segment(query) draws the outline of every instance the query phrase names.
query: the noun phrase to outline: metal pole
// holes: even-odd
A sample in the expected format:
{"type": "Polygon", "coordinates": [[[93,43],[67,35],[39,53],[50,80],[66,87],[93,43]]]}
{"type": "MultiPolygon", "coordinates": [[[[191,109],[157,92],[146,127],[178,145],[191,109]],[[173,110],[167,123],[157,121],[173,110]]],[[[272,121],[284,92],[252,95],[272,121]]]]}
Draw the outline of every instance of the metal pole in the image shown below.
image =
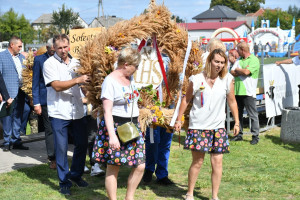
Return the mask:
{"type": "Polygon", "coordinates": [[[228,135],[230,132],[230,110],[227,102],[226,104],[226,112],[227,110],[226,115],[226,119],[227,127],[226,125],[227,133],[228,135]]]}

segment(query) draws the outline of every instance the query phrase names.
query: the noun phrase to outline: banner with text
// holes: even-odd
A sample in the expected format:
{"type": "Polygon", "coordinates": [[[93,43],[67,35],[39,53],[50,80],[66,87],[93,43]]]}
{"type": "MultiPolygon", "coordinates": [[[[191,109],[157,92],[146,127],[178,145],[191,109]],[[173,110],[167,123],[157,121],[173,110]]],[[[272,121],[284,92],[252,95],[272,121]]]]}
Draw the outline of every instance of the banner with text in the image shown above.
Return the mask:
{"type": "Polygon", "coordinates": [[[101,32],[103,28],[99,27],[97,28],[92,28],[78,29],[74,29],[70,30],[70,53],[74,58],[78,59],[79,57],[80,49],[84,46],[86,42],[94,39],[97,34],[101,33],[101,32]]]}
{"type": "Polygon", "coordinates": [[[154,48],[147,46],[142,48],[140,52],[141,54],[141,61],[137,70],[134,74],[134,77],[135,85],[139,88],[145,87],[151,84],[153,85],[153,88],[157,88],[162,82],[163,78],[162,72],[159,64],[157,56],[156,51],[154,48]]]}
{"type": "Polygon", "coordinates": [[[263,66],[264,88],[265,99],[266,115],[268,117],[273,117],[281,114],[283,108],[298,106],[299,98],[299,90],[298,86],[300,83],[300,66],[292,64],[283,64],[279,66],[275,64],[269,64],[263,66]]]}

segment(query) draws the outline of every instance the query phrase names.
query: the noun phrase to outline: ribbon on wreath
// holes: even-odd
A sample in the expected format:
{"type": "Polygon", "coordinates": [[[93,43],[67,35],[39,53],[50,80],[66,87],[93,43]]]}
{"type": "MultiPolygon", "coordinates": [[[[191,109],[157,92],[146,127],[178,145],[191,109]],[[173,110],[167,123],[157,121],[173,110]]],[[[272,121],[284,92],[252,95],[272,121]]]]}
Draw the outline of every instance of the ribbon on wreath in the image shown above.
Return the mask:
{"type": "Polygon", "coordinates": [[[143,39],[139,45],[138,48],[139,53],[143,47],[144,47],[146,43],[147,42],[143,39]]]}
{"type": "Polygon", "coordinates": [[[160,65],[161,70],[163,75],[163,77],[166,87],[169,97],[172,99],[172,97],[170,93],[168,85],[167,80],[166,74],[163,62],[161,55],[161,54],[158,48],[156,36],[153,36],[153,44],[156,50],[158,61],[160,65]]]}

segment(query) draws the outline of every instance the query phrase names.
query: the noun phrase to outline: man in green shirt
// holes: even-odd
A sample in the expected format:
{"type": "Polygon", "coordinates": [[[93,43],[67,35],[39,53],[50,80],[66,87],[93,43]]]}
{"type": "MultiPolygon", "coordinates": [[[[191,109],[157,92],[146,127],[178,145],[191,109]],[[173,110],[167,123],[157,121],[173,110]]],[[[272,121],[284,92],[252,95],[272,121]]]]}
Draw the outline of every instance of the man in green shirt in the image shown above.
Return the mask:
{"type": "Polygon", "coordinates": [[[236,62],[231,71],[231,73],[235,78],[235,95],[238,106],[239,111],[240,127],[240,133],[231,140],[234,141],[243,141],[243,110],[245,106],[248,114],[251,121],[251,126],[252,140],[250,143],[253,145],[257,144],[259,140],[259,123],[258,114],[256,106],[256,91],[259,73],[260,65],[258,58],[250,53],[248,44],[245,42],[240,42],[237,46],[238,52],[241,58],[236,62]]]}

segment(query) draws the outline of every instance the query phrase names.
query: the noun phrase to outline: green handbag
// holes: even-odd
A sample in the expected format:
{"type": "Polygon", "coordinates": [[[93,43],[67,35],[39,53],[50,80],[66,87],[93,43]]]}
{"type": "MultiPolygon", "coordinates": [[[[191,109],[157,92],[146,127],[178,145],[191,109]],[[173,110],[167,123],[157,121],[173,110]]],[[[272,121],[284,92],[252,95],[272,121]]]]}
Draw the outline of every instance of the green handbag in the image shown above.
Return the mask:
{"type": "Polygon", "coordinates": [[[131,117],[131,121],[126,123],[122,125],[117,127],[117,132],[122,143],[126,143],[138,137],[139,137],[139,132],[136,126],[132,121],[133,110],[134,104],[134,100],[133,98],[132,110],[131,117]]]}
{"type": "Polygon", "coordinates": [[[139,132],[134,123],[131,121],[132,122],[128,122],[122,125],[117,127],[117,131],[121,142],[126,143],[138,137],[139,137],[139,132]]]}

